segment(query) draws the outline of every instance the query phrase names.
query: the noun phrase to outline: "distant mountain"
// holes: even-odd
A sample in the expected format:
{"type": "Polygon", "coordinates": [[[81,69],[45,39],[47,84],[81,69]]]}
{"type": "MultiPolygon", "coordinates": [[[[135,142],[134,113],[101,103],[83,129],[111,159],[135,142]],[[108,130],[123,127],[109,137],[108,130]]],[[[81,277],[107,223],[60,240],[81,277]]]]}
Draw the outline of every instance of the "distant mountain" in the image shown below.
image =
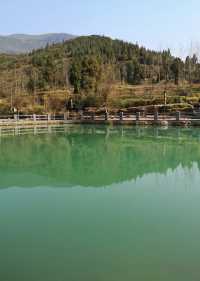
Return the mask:
{"type": "Polygon", "coordinates": [[[14,54],[25,53],[32,51],[33,49],[37,49],[45,47],[48,44],[58,43],[69,40],[75,38],[75,36],[69,34],[63,33],[51,33],[47,34],[36,35],[20,34],[16,34],[5,36],[0,36],[0,53],[14,54]]]}

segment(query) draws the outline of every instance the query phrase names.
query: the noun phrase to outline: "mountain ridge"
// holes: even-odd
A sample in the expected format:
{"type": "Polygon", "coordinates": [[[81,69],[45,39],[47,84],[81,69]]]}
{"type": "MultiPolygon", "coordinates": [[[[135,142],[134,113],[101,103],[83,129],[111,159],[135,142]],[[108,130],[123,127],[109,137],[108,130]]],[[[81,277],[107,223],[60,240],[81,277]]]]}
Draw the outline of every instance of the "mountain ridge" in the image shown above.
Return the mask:
{"type": "Polygon", "coordinates": [[[17,54],[28,53],[35,49],[37,49],[44,48],[47,44],[51,45],[55,43],[61,43],[61,42],[76,38],[76,36],[66,33],[47,33],[43,34],[18,34],[0,35],[0,53],[11,54],[17,54]]]}

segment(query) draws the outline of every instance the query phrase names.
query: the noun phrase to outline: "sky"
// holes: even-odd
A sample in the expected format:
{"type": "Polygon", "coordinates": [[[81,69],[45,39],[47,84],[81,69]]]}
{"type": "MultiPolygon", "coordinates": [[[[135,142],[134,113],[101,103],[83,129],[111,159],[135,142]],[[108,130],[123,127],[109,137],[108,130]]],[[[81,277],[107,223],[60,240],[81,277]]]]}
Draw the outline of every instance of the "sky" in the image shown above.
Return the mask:
{"type": "Polygon", "coordinates": [[[76,35],[88,35],[95,34],[104,35],[125,40],[133,43],[137,42],[145,47],[158,50],[170,48],[179,55],[183,56],[185,52],[190,52],[192,48],[196,50],[200,49],[200,18],[199,14],[200,8],[200,0],[194,0],[118,0],[53,0],[0,0],[0,9],[1,13],[0,20],[0,34],[4,35],[16,33],[28,33],[33,34],[59,32],[64,32],[76,35]]]}

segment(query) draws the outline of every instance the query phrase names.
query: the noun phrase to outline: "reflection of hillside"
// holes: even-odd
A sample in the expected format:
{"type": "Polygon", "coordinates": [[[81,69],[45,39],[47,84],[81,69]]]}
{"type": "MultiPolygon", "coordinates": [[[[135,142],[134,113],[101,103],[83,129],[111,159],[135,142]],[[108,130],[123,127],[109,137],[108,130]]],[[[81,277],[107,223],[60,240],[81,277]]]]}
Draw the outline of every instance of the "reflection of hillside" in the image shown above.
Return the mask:
{"type": "Polygon", "coordinates": [[[190,167],[194,161],[200,165],[200,150],[198,138],[199,130],[170,129],[165,131],[153,129],[140,129],[139,131],[135,129],[118,128],[109,132],[108,128],[101,127],[97,128],[91,127],[72,127],[66,134],[33,136],[29,135],[25,136],[2,138],[0,148],[0,188],[4,188],[12,186],[32,187],[37,186],[75,186],[73,185],[100,187],[141,177],[145,174],[153,172],[158,173],[165,173],[169,168],[174,169],[179,165],[190,167]]]}

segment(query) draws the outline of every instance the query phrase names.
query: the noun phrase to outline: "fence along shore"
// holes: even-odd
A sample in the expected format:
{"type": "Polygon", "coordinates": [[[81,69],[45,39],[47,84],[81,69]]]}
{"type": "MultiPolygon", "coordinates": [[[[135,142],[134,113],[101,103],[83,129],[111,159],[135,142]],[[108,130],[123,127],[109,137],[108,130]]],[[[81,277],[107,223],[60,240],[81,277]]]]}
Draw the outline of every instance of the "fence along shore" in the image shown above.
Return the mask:
{"type": "Polygon", "coordinates": [[[180,112],[168,113],[167,114],[155,112],[154,114],[145,114],[142,112],[137,112],[132,114],[128,113],[121,112],[114,114],[109,114],[109,112],[105,112],[104,114],[98,114],[91,112],[81,112],[76,113],[72,112],[67,112],[63,114],[47,114],[39,115],[35,114],[29,115],[16,114],[6,115],[0,115],[0,127],[5,126],[27,125],[46,124],[98,124],[129,125],[143,125],[172,126],[200,126],[200,114],[180,112]]]}

